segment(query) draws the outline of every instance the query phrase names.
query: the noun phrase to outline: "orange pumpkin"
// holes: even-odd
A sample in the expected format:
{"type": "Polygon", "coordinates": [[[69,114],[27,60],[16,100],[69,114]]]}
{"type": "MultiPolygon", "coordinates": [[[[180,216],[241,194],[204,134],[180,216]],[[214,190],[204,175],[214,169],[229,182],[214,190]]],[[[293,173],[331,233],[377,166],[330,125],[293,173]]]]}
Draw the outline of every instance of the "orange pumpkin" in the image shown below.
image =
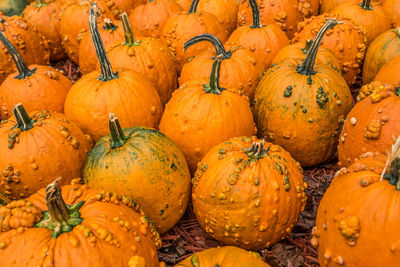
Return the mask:
{"type": "Polygon", "coordinates": [[[398,74],[399,74],[400,68],[400,55],[397,55],[383,65],[375,76],[374,81],[379,81],[385,84],[391,84],[396,86],[400,86],[400,78],[398,74]]]}
{"type": "MultiPolygon", "coordinates": [[[[320,10],[319,14],[331,13],[329,12],[332,10],[337,6],[346,1],[347,0],[320,0],[320,10]]],[[[316,13],[315,15],[317,15],[316,13]]]]}
{"type": "Polygon", "coordinates": [[[3,266],[53,266],[57,267],[94,266],[102,267],[111,266],[139,266],[160,267],[157,257],[157,247],[161,247],[161,241],[159,235],[140,209],[136,201],[132,198],[102,191],[89,189],[86,185],[82,184],[80,179],[74,179],[70,185],[58,187],[59,178],[27,199],[12,202],[5,206],[0,207],[0,242],[2,249],[0,260],[3,266]],[[17,250],[24,249],[24,254],[17,250]]]}
{"type": "Polygon", "coordinates": [[[201,12],[206,12],[215,16],[222,25],[226,30],[229,36],[236,27],[238,12],[238,4],[235,2],[238,0],[200,0],[199,3],[198,10],[201,12]]]}
{"type": "Polygon", "coordinates": [[[146,3],[148,1],[146,0],[103,0],[112,11],[116,17],[123,13],[123,12],[127,12],[128,14],[138,6],[146,3]]]}
{"type": "Polygon", "coordinates": [[[194,212],[200,224],[210,236],[227,245],[235,245],[245,249],[256,250],[268,247],[282,239],[290,233],[306,203],[305,189],[307,185],[303,182],[302,167],[282,148],[273,144],[248,137],[234,137],[212,148],[201,161],[192,181],[193,186],[192,195],[194,212]]]}
{"type": "Polygon", "coordinates": [[[314,15],[318,15],[319,13],[320,4],[320,0],[298,0],[298,8],[303,18],[307,18],[314,15]]]}
{"type": "Polygon", "coordinates": [[[177,3],[184,9],[182,10],[189,10],[192,2],[192,0],[173,0],[177,3]]]}
{"type": "Polygon", "coordinates": [[[85,75],[77,82],[72,86],[67,96],[64,109],[67,116],[72,120],[76,121],[81,128],[92,136],[96,141],[107,133],[107,114],[114,111],[119,117],[123,124],[129,127],[140,125],[151,127],[155,127],[158,123],[162,113],[162,106],[158,94],[156,90],[149,80],[133,70],[125,69],[121,69],[118,73],[114,73],[111,65],[108,60],[105,49],[98,30],[96,20],[97,6],[93,3],[89,15],[89,20],[90,30],[96,51],[100,64],[101,71],[94,71],[85,75]]]}
{"type": "Polygon", "coordinates": [[[329,19],[317,35],[305,59],[288,59],[283,61],[267,70],[256,89],[254,111],[257,126],[262,136],[266,136],[272,142],[283,147],[298,161],[304,166],[312,166],[330,159],[335,153],[339,134],[345,118],[352,106],[352,98],[350,90],[345,81],[338,72],[328,65],[314,64],[319,45],[324,34],[339,23],[336,19],[329,19]]]}
{"type": "Polygon", "coordinates": [[[192,173],[196,170],[197,164],[201,159],[212,147],[221,142],[235,136],[246,136],[253,135],[256,131],[249,103],[247,98],[220,87],[219,84],[220,67],[222,59],[218,56],[213,64],[211,72],[209,85],[202,81],[194,81],[186,83],[173,93],[172,97],[167,104],[159,126],[160,131],[167,135],[177,144],[184,154],[192,173]]]}
{"type": "Polygon", "coordinates": [[[0,159],[0,168],[1,172],[0,185],[0,192],[4,194],[10,199],[19,199],[29,196],[47,184],[51,182],[55,175],[63,175],[63,183],[69,183],[72,179],[80,176],[86,156],[89,151],[91,146],[89,140],[81,130],[75,123],[69,121],[65,115],[59,113],[47,111],[33,112],[28,115],[22,105],[18,103],[13,110],[14,116],[10,118],[6,121],[2,121],[0,125],[0,144],[1,148],[0,159]]]}
{"type": "Polygon", "coordinates": [[[267,69],[271,64],[272,60],[278,52],[280,50],[284,47],[289,44],[289,40],[282,30],[281,30],[276,26],[272,24],[267,26],[261,25],[260,20],[260,15],[258,6],[255,0],[249,0],[252,10],[253,26],[243,26],[239,27],[232,33],[227,42],[227,44],[245,47],[254,53],[256,57],[263,65],[263,69],[267,69]]]}
{"type": "Polygon", "coordinates": [[[28,67],[23,59],[17,50],[0,30],[0,40],[9,52],[16,65],[18,72],[10,74],[0,86],[0,101],[1,105],[0,114],[3,119],[7,119],[11,115],[10,113],[14,105],[21,102],[30,111],[46,109],[62,113],[64,109],[64,102],[67,94],[72,84],[64,75],[51,67],[39,65],[32,65],[28,67]]]}
{"type": "Polygon", "coordinates": [[[383,3],[383,7],[387,15],[389,15],[390,19],[391,19],[392,27],[399,27],[400,25],[400,1],[398,0],[384,0],[383,3]]]}
{"type": "Polygon", "coordinates": [[[160,97],[161,103],[164,104],[168,101],[177,84],[177,74],[173,58],[169,52],[167,45],[158,39],[152,37],[134,38],[129,20],[127,14],[123,13],[121,17],[125,35],[125,42],[123,41],[116,42],[110,45],[107,50],[108,57],[112,66],[117,69],[126,68],[134,70],[150,80],[156,89],[160,97]]]}

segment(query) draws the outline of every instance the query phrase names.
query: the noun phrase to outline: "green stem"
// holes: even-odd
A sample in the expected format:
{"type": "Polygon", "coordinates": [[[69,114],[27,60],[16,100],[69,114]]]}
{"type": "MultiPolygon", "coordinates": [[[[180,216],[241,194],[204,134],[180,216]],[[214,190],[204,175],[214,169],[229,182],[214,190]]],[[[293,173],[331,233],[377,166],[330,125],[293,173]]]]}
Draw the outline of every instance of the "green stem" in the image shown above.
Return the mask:
{"type": "Polygon", "coordinates": [[[125,42],[124,45],[129,46],[136,46],[140,45],[140,41],[136,42],[134,36],[130,22],[128,16],[126,12],[125,12],[120,15],[123,26],[125,38],[125,42]]]}
{"type": "Polygon", "coordinates": [[[193,0],[191,4],[190,8],[187,14],[195,13],[197,11],[197,7],[199,2],[199,0],[193,0]]]}
{"type": "Polygon", "coordinates": [[[249,27],[254,28],[259,28],[264,27],[261,24],[260,18],[260,14],[258,5],[256,1],[257,0],[249,0],[249,2],[251,7],[253,19],[253,25],[249,27]]]}
{"type": "Polygon", "coordinates": [[[4,45],[10,54],[12,58],[16,65],[17,69],[19,73],[15,78],[18,79],[24,79],[34,74],[36,70],[36,68],[32,70],[29,69],[22,57],[18,51],[15,47],[6,37],[2,31],[0,31],[0,40],[4,45]]]}
{"type": "Polygon", "coordinates": [[[220,69],[222,61],[222,55],[216,57],[213,63],[211,71],[209,84],[204,84],[203,86],[206,93],[211,93],[220,95],[223,90],[225,90],[225,88],[221,88],[219,84],[220,76],[220,69]]]}
{"type": "Polygon", "coordinates": [[[36,0],[34,6],[39,8],[40,10],[40,8],[45,6],[49,4],[45,1],[43,0],[36,0]]]}
{"type": "Polygon", "coordinates": [[[251,158],[261,159],[265,157],[268,153],[269,149],[264,149],[264,146],[265,142],[263,138],[262,140],[258,142],[254,142],[250,148],[243,149],[247,156],[251,158]]]}
{"type": "Polygon", "coordinates": [[[34,121],[30,118],[25,109],[21,103],[18,103],[13,109],[13,113],[17,121],[17,123],[16,127],[20,129],[21,131],[25,131],[33,128],[33,125],[34,121]]]}
{"type": "Polygon", "coordinates": [[[373,10],[373,9],[370,3],[370,0],[363,0],[361,4],[359,5],[363,8],[361,9],[368,10],[373,10]]]}
{"type": "Polygon", "coordinates": [[[121,147],[126,143],[128,139],[125,135],[120,124],[118,119],[115,114],[111,113],[109,115],[109,127],[111,135],[110,142],[110,148],[112,149],[116,148],[121,147]]]}
{"type": "Polygon", "coordinates": [[[111,19],[107,18],[105,18],[104,21],[103,29],[105,30],[109,30],[114,31],[119,28],[118,27],[118,26],[113,23],[111,19]]]}
{"type": "Polygon", "coordinates": [[[230,51],[226,51],[221,41],[215,36],[211,34],[207,33],[205,33],[192,38],[186,42],[185,41],[184,48],[185,52],[187,48],[202,41],[207,41],[211,43],[214,46],[216,53],[217,56],[222,55],[222,59],[227,59],[231,58],[232,53],[230,51]]]}
{"type": "Polygon", "coordinates": [[[99,12],[96,3],[92,3],[91,8],[89,14],[89,26],[94,45],[99,62],[101,71],[101,75],[98,79],[102,81],[109,81],[118,78],[118,74],[113,72],[112,67],[107,57],[103,42],[99,33],[97,25],[97,19],[99,12]]]}
{"type": "Polygon", "coordinates": [[[301,49],[304,54],[307,55],[309,50],[310,50],[312,45],[313,41],[312,39],[310,39],[306,40],[306,42],[304,48],[301,49]]]}

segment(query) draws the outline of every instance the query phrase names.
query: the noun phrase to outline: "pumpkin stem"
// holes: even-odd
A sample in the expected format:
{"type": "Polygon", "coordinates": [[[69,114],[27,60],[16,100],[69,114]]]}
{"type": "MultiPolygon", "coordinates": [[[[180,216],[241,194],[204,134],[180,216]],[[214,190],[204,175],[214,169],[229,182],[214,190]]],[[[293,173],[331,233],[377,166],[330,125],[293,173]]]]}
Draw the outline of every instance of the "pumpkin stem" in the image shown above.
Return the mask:
{"type": "Polygon", "coordinates": [[[49,4],[45,2],[47,1],[41,0],[36,0],[34,6],[34,7],[38,7],[40,10],[40,8],[45,6],[49,4]]]}
{"type": "Polygon", "coordinates": [[[49,229],[53,231],[52,236],[53,238],[57,238],[60,234],[72,231],[73,228],[83,222],[83,220],[80,216],[79,209],[84,205],[84,200],[76,204],[71,206],[66,204],[63,199],[61,193],[61,189],[58,184],[60,177],[46,187],[46,200],[48,211],[43,212],[43,219],[33,227],[44,228],[49,229]]]}
{"type": "Polygon", "coordinates": [[[261,24],[260,18],[260,14],[258,5],[256,1],[257,0],[249,0],[249,2],[251,7],[253,19],[253,25],[249,27],[254,28],[259,28],[264,27],[261,24]]]}
{"type": "Polygon", "coordinates": [[[263,138],[262,140],[258,142],[254,142],[251,147],[247,148],[244,148],[243,150],[246,154],[248,157],[252,158],[261,159],[268,155],[269,147],[268,149],[264,149],[265,140],[263,138]]]}
{"type": "Polygon", "coordinates": [[[312,45],[313,41],[312,39],[310,39],[306,40],[306,42],[304,48],[301,49],[304,54],[307,55],[309,50],[310,50],[312,45]]]}
{"type": "Polygon", "coordinates": [[[397,191],[400,191],[400,139],[400,135],[395,141],[390,152],[389,153],[385,167],[383,170],[381,177],[381,182],[383,178],[384,179],[388,180],[390,184],[396,186],[397,191]],[[389,173],[385,174],[386,171],[390,164],[389,173]]]}
{"type": "Polygon", "coordinates": [[[16,127],[20,129],[21,131],[25,131],[33,128],[33,123],[36,122],[32,120],[27,113],[25,109],[21,103],[18,103],[13,109],[13,113],[17,121],[17,123],[16,127]]]}
{"type": "Polygon", "coordinates": [[[125,38],[125,42],[124,45],[129,46],[136,46],[140,45],[140,41],[136,42],[134,37],[132,29],[128,16],[126,12],[125,12],[120,15],[123,26],[125,38]]]}
{"type": "Polygon", "coordinates": [[[363,0],[361,4],[358,4],[363,8],[361,9],[368,10],[373,10],[372,6],[370,4],[370,0],[363,0]]]}
{"type": "Polygon", "coordinates": [[[297,69],[298,73],[305,75],[313,75],[316,73],[313,69],[315,62],[316,55],[321,42],[326,32],[333,27],[338,24],[344,24],[336,19],[327,19],[325,24],[320,30],[316,36],[312,44],[302,65],[298,65],[297,69]]]}
{"type": "Polygon", "coordinates": [[[393,30],[398,38],[400,38],[400,26],[394,29],[393,30]]]}
{"type": "Polygon", "coordinates": [[[115,114],[111,113],[109,113],[109,127],[111,135],[110,142],[110,148],[112,149],[116,148],[121,147],[125,144],[128,139],[125,135],[121,127],[118,119],[115,114]]]}
{"type": "Polygon", "coordinates": [[[191,46],[201,41],[207,41],[211,43],[214,46],[216,53],[217,56],[222,55],[222,59],[226,59],[231,58],[232,53],[230,51],[226,51],[221,41],[215,36],[211,34],[207,33],[205,33],[192,38],[186,42],[185,41],[184,47],[184,51],[191,46]]]}
{"type": "Polygon", "coordinates": [[[215,94],[220,95],[223,90],[225,90],[225,88],[221,88],[219,84],[220,76],[220,68],[222,60],[222,55],[217,55],[213,63],[210,76],[210,80],[209,84],[204,84],[203,86],[206,93],[211,93],[215,94]]]}
{"type": "Polygon", "coordinates": [[[97,23],[97,18],[99,13],[96,3],[92,3],[91,8],[89,14],[89,26],[94,45],[99,62],[100,63],[101,75],[98,79],[102,81],[109,81],[118,78],[118,74],[113,72],[112,67],[107,57],[103,42],[99,33],[97,23]]]}
{"type": "Polygon", "coordinates": [[[24,79],[28,77],[29,77],[35,73],[36,69],[30,70],[23,59],[18,51],[15,47],[6,37],[2,31],[0,31],[0,40],[4,45],[10,54],[12,58],[16,65],[17,69],[19,73],[15,78],[18,79],[24,79]]]}
{"type": "Polygon", "coordinates": [[[104,21],[103,29],[106,30],[114,31],[119,27],[113,23],[111,19],[107,18],[105,18],[104,21]]]}
{"type": "Polygon", "coordinates": [[[191,4],[190,8],[187,14],[194,13],[197,11],[197,7],[199,2],[199,0],[193,0],[191,4]]]}

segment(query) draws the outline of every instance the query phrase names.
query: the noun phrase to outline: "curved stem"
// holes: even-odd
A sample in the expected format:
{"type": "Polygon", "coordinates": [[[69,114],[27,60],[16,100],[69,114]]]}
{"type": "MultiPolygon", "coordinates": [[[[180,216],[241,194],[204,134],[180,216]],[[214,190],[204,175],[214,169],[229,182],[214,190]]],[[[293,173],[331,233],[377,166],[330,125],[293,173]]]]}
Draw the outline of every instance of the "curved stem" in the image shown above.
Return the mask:
{"type": "Polygon", "coordinates": [[[121,147],[125,144],[128,139],[129,138],[125,136],[118,119],[115,114],[111,113],[109,113],[109,127],[111,135],[110,142],[110,148],[112,149],[116,148],[121,147]]]}
{"type": "Polygon", "coordinates": [[[103,29],[105,30],[109,30],[114,31],[119,28],[118,27],[118,26],[113,23],[111,19],[107,18],[105,18],[104,21],[103,29]]]}
{"type": "Polygon", "coordinates": [[[220,68],[222,61],[222,55],[216,57],[213,63],[211,71],[209,84],[204,84],[203,86],[206,93],[211,93],[220,95],[223,90],[225,90],[225,88],[221,88],[219,84],[220,76],[220,68]]]}
{"type": "Polygon", "coordinates": [[[316,73],[313,69],[315,62],[316,55],[318,51],[319,46],[326,32],[333,27],[338,24],[343,24],[336,19],[327,19],[327,21],[325,25],[321,28],[314,40],[312,44],[302,65],[297,66],[297,70],[300,74],[307,75],[312,75],[316,73]]]}
{"type": "Polygon", "coordinates": [[[15,47],[6,37],[2,31],[0,31],[0,40],[4,45],[10,54],[12,58],[16,65],[17,69],[19,73],[15,78],[18,79],[24,79],[30,76],[35,73],[36,69],[30,70],[23,59],[18,51],[15,47]]]}
{"type": "Polygon", "coordinates": [[[191,4],[190,8],[187,14],[194,13],[197,11],[197,7],[199,2],[199,0],[193,0],[191,4]]]}
{"type": "Polygon", "coordinates": [[[17,126],[15,126],[21,130],[21,131],[25,131],[33,128],[33,123],[34,121],[30,118],[25,109],[21,103],[18,103],[13,109],[13,113],[17,121],[17,126]]]}
{"type": "Polygon", "coordinates": [[[216,53],[217,56],[222,55],[222,59],[226,59],[231,58],[232,53],[229,51],[227,52],[224,47],[221,41],[215,36],[211,34],[207,33],[196,36],[184,43],[184,49],[186,52],[186,49],[195,44],[202,41],[207,41],[211,43],[214,46],[216,53]]]}
{"type": "Polygon", "coordinates": [[[359,5],[363,8],[361,9],[368,10],[373,10],[373,9],[370,3],[370,0],[363,0],[361,4],[359,5]]]}
{"type": "Polygon", "coordinates": [[[262,140],[258,142],[254,142],[250,148],[244,149],[243,149],[247,156],[248,156],[252,158],[261,159],[265,157],[268,153],[269,149],[264,149],[265,140],[263,138],[262,140]]]}
{"type": "Polygon", "coordinates": [[[118,78],[118,74],[113,72],[112,67],[107,57],[103,42],[99,33],[97,25],[98,9],[96,3],[92,3],[91,8],[89,14],[89,26],[94,45],[99,62],[101,71],[101,75],[98,79],[102,81],[109,81],[118,78]]]}
{"type": "Polygon", "coordinates": [[[136,46],[140,45],[140,41],[138,42],[136,42],[134,37],[132,29],[128,16],[126,12],[125,12],[120,15],[123,26],[125,38],[125,42],[124,45],[129,46],[136,46]]]}
{"type": "Polygon", "coordinates": [[[253,19],[253,25],[249,27],[254,28],[261,28],[262,26],[260,20],[260,14],[258,5],[256,1],[257,0],[249,0],[250,5],[251,7],[253,19]]]}

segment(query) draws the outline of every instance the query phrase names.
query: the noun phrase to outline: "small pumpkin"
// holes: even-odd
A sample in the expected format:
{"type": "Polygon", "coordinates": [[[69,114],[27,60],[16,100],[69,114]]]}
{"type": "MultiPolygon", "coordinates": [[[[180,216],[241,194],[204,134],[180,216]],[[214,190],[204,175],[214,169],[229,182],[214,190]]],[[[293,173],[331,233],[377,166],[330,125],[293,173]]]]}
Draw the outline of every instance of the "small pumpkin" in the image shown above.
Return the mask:
{"type": "Polygon", "coordinates": [[[250,137],[234,137],[212,148],[201,161],[192,181],[193,186],[192,195],[194,213],[203,229],[214,238],[226,245],[234,245],[251,250],[257,250],[268,247],[286,237],[296,223],[300,214],[304,209],[307,198],[304,191],[307,185],[303,181],[302,169],[299,163],[292,158],[289,153],[279,146],[250,137]]]}
{"type": "Polygon", "coordinates": [[[198,8],[200,12],[206,12],[215,16],[222,25],[226,30],[229,36],[236,27],[238,12],[238,7],[237,0],[200,0],[198,8]]]}
{"type": "Polygon", "coordinates": [[[400,70],[400,55],[397,55],[385,63],[380,69],[376,75],[374,79],[374,81],[378,81],[383,83],[386,84],[391,84],[396,86],[400,86],[400,78],[398,74],[400,70]]]}
{"type": "Polygon", "coordinates": [[[267,26],[262,25],[260,21],[260,12],[256,0],[249,0],[252,12],[253,24],[252,26],[240,26],[232,33],[227,42],[228,45],[242,46],[253,52],[258,60],[263,64],[263,69],[267,69],[271,64],[272,60],[281,49],[289,44],[289,41],[284,32],[275,25],[271,24],[267,26]]]}
{"type": "Polygon", "coordinates": [[[138,266],[161,267],[157,258],[157,248],[161,247],[161,240],[157,232],[140,209],[136,201],[132,198],[98,190],[88,189],[87,185],[82,184],[80,179],[74,179],[70,185],[59,187],[59,178],[27,199],[10,202],[7,206],[0,207],[0,242],[2,249],[0,260],[4,266],[46,266],[51,265],[55,267],[94,266],[102,267],[111,266],[138,266]],[[24,254],[19,250],[24,248],[24,254]]]}
{"type": "Polygon", "coordinates": [[[0,101],[1,105],[0,114],[3,119],[7,119],[10,115],[12,109],[16,104],[21,102],[29,111],[40,110],[49,110],[63,113],[64,107],[64,102],[67,94],[72,84],[63,74],[49,66],[37,65],[32,65],[28,67],[23,59],[17,50],[0,30],[0,40],[9,52],[16,65],[18,72],[10,74],[0,85],[0,101]]]}
{"type": "Polygon", "coordinates": [[[261,256],[257,253],[243,250],[237,247],[229,246],[223,246],[225,247],[211,248],[207,249],[203,251],[196,253],[177,264],[173,267],[191,267],[195,266],[202,267],[216,266],[223,267],[239,266],[244,267],[269,267],[269,265],[262,260],[261,256]]]}
{"type": "Polygon", "coordinates": [[[122,69],[118,72],[113,72],[111,64],[108,60],[104,46],[99,33],[96,21],[97,4],[93,3],[89,15],[89,21],[90,29],[100,66],[101,71],[94,71],[81,77],[71,88],[66,98],[64,109],[67,116],[72,120],[76,121],[81,128],[93,137],[95,141],[107,134],[108,130],[107,114],[114,111],[119,117],[123,124],[129,127],[140,125],[151,127],[155,127],[158,123],[162,113],[162,106],[158,94],[156,90],[149,80],[142,75],[130,69],[122,69]]]}
{"type": "Polygon", "coordinates": [[[288,59],[283,61],[267,70],[256,89],[255,97],[254,112],[256,123],[261,135],[266,137],[274,143],[283,147],[303,166],[312,166],[330,159],[335,153],[339,134],[345,118],[352,106],[352,98],[350,90],[345,81],[338,72],[328,65],[314,64],[319,45],[325,33],[339,23],[336,19],[328,19],[317,35],[305,59],[288,59]]]}
{"type": "Polygon", "coordinates": [[[212,147],[221,142],[235,136],[244,136],[253,135],[256,131],[249,103],[248,98],[229,91],[219,86],[220,68],[222,59],[218,56],[213,63],[210,78],[208,84],[202,80],[189,82],[183,85],[173,93],[172,97],[167,104],[159,126],[160,131],[170,137],[178,146],[184,154],[192,174],[196,170],[197,164],[201,159],[212,147]]]}
{"type": "Polygon", "coordinates": [[[8,16],[19,15],[22,13],[25,8],[29,3],[27,0],[0,0],[0,11],[4,13],[4,14],[8,16]]]}
{"type": "Polygon", "coordinates": [[[89,140],[77,125],[69,120],[65,115],[59,113],[48,111],[37,111],[33,112],[28,115],[22,105],[18,103],[13,110],[14,116],[9,118],[7,121],[2,121],[0,125],[0,144],[1,148],[0,159],[0,168],[1,172],[0,185],[0,192],[5,194],[10,199],[20,199],[29,196],[47,184],[51,182],[55,175],[63,175],[63,183],[69,183],[72,179],[80,176],[86,156],[89,151],[91,146],[89,140]]]}
{"type": "Polygon", "coordinates": [[[398,0],[384,0],[383,3],[383,7],[387,15],[390,17],[391,21],[392,27],[399,27],[400,25],[400,1],[398,0]]]}

